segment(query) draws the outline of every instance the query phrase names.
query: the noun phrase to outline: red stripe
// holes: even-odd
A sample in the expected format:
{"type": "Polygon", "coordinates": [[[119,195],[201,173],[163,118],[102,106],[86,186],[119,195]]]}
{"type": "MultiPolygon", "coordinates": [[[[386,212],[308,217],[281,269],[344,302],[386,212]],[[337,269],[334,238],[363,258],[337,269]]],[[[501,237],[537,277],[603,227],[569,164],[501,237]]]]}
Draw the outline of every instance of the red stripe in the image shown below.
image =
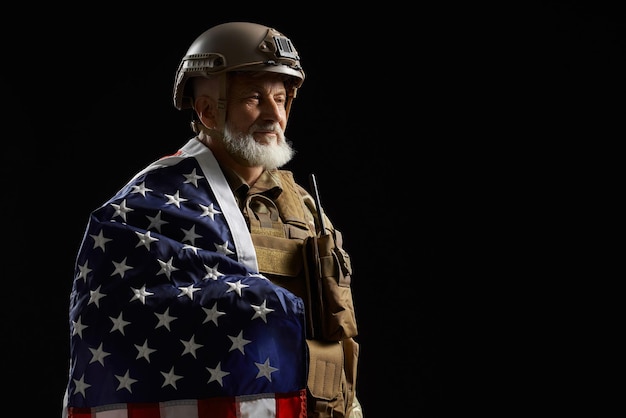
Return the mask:
{"type": "Polygon", "coordinates": [[[92,417],[91,408],[74,408],[72,407],[68,409],[68,418],[90,418],[92,417]]]}
{"type": "Polygon", "coordinates": [[[128,418],[160,418],[160,407],[158,403],[127,403],[128,418]]]}
{"type": "Polygon", "coordinates": [[[306,390],[302,390],[297,392],[282,394],[276,394],[276,416],[280,418],[282,417],[307,418],[306,397],[306,390]]]}
{"type": "Polygon", "coordinates": [[[224,418],[237,418],[236,405],[235,398],[221,397],[223,398],[212,398],[200,400],[198,402],[198,418],[213,418],[217,417],[224,418]]]}

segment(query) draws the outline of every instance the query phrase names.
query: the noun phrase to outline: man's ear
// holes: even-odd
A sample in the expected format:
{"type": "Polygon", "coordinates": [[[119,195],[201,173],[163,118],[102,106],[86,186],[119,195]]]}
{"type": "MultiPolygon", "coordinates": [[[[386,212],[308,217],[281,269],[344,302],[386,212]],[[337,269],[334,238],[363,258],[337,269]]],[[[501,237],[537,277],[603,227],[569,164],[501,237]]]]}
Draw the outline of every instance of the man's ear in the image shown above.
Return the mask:
{"type": "Polygon", "coordinates": [[[208,128],[217,128],[217,104],[215,100],[208,96],[204,95],[199,95],[201,96],[196,97],[194,103],[194,108],[198,117],[204,126],[208,128]]]}

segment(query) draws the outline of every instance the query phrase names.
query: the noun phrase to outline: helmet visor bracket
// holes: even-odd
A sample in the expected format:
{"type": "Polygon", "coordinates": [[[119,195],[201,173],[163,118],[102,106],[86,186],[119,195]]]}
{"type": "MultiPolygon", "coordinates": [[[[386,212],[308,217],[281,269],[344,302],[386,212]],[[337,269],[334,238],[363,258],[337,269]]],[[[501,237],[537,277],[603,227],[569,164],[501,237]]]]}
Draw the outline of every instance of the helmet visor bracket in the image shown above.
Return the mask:
{"type": "Polygon", "coordinates": [[[226,59],[222,54],[212,53],[204,53],[202,54],[194,54],[185,56],[183,60],[183,71],[190,72],[217,72],[226,66],[226,59]]]}
{"type": "Polygon", "coordinates": [[[274,64],[272,65],[282,64],[297,70],[301,69],[299,65],[299,56],[290,39],[271,28],[269,28],[265,37],[259,45],[258,49],[269,58],[266,64],[274,64]]]}

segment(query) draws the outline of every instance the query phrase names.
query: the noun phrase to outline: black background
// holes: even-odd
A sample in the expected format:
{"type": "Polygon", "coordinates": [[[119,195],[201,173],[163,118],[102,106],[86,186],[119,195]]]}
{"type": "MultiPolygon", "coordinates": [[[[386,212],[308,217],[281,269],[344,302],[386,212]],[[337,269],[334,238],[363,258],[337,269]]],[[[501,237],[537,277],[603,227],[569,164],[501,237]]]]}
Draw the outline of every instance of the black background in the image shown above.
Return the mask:
{"type": "Polygon", "coordinates": [[[5,273],[5,364],[20,402],[39,416],[59,417],[67,375],[69,331],[67,311],[75,258],[90,211],[105,201],[136,172],[155,159],[175,151],[192,135],[188,125],[190,115],[174,109],[171,96],[176,68],[193,40],[212,25],[233,20],[252,21],[274,27],[289,36],[301,55],[306,79],[294,104],[286,133],[299,153],[288,166],[304,185],[310,172],[316,173],[325,210],[343,234],[355,267],[353,288],[360,327],[361,359],[358,392],[367,418],[394,416],[444,417],[455,408],[480,414],[495,409],[494,393],[504,390],[502,379],[522,373],[524,361],[505,354],[525,327],[516,319],[503,319],[524,291],[530,270],[546,253],[522,244],[539,232],[538,222],[559,217],[552,205],[567,192],[550,185],[565,179],[557,168],[577,145],[570,139],[592,127],[599,133],[614,114],[610,97],[622,86],[624,57],[624,19],[606,4],[569,1],[481,8],[474,5],[404,6],[385,4],[365,9],[315,3],[226,7],[188,3],[137,11],[102,3],[84,8],[49,8],[4,15],[4,20],[17,28],[4,34],[5,124],[13,128],[4,132],[3,197],[2,213],[11,254],[5,273]]]}

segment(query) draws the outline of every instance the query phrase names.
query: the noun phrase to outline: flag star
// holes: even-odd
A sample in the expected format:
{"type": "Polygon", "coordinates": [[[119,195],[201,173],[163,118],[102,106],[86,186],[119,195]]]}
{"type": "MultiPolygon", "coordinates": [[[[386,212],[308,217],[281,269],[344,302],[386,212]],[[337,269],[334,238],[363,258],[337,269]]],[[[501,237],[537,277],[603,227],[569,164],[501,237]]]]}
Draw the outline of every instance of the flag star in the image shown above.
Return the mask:
{"type": "Polygon", "coordinates": [[[99,303],[100,299],[104,297],[106,295],[100,292],[101,285],[100,285],[94,290],[90,290],[90,298],[88,304],[95,303],[96,306],[99,307],[99,303]]]}
{"type": "Polygon", "coordinates": [[[234,291],[238,294],[239,297],[243,296],[242,295],[242,289],[245,288],[249,287],[249,285],[243,284],[242,285],[241,280],[238,280],[238,281],[234,283],[230,282],[226,282],[226,283],[229,287],[229,289],[225,292],[228,293],[234,291]]]}
{"type": "Polygon", "coordinates": [[[202,308],[205,312],[207,316],[203,322],[204,323],[211,321],[212,321],[217,327],[218,323],[217,321],[220,316],[225,315],[225,312],[218,311],[217,308],[217,302],[216,302],[211,309],[206,308],[202,308]]]}
{"type": "Polygon", "coordinates": [[[82,266],[80,265],[77,266],[79,271],[76,277],[77,282],[78,281],[82,279],[86,281],[87,275],[93,270],[87,267],[88,262],[85,262],[82,266]]]}
{"type": "Polygon", "coordinates": [[[176,385],[176,381],[182,378],[182,376],[178,376],[174,374],[174,368],[173,365],[171,369],[169,372],[165,373],[166,372],[161,372],[164,378],[164,382],[162,386],[160,387],[166,387],[164,386],[170,385],[177,389],[176,385]]]}
{"type": "Polygon", "coordinates": [[[221,245],[216,243],[214,244],[218,253],[226,255],[231,255],[235,253],[228,248],[229,241],[226,241],[222,244],[221,245]]]}
{"type": "Polygon", "coordinates": [[[94,249],[101,247],[104,252],[105,248],[105,244],[112,240],[113,239],[105,238],[102,231],[100,231],[98,235],[90,235],[94,240],[94,245],[94,249]]]}
{"type": "Polygon", "coordinates": [[[150,249],[150,245],[151,243],[159,241],[157,238],[153,238],[150,231],[148,231],[144,234],[137,231],[135,231],[136,234],[139,240],[139,241],[135,247],[140,247],[138,246],[144,245],[148,250],[150,249]]]}
{"type": "Polygon", "coordinates": [[[217,209],[215,209],[213,203],[212,203],[208,206],[207,206],[200,204],[199,205],[203,210],[202,214],[200,216],[205,217],[203,216],[207,216],[211,218],[211,220],[214,220],[214,215],[217,214],[221,214],[221,212],[217,209]]]}
{"type": "Polygon", "coordinates": [[[116,375],[115,376],[119,381],[120,382],[117,388],[117,390],[126,389],[130,392],[132,393],[131,387],[130,386],[138,380],[130,378],[128,369],[124,376],[120,376],[116,375]]]}
{"type": "Polygon", "coordinates": [[[75,379],[73,379],[75,386],[74,394],[75,393],[81,393],[85,398],[85,393],[86,389],[90,387],[91,385],[84,382],[84,374],[79,380],[75,379]]]}
{"type": "Polygon", "coordinates": [[[147,338],[142,346],[140,346],[135,344],[135,348],[138,350],[138,354],[136,358],[136,359],[145,358],[149,364],[150,362],[149,356],[154,352],[158,350],[149,348],[147,344],[147,338]]]}
{"type": "Polygon", "coordinates": [[[198,255],[198,252],[199,248],[192,245],[186,244],[184,244],[182,248],[184,250],[189,250],[193,251],[195,255],[198,255]]]}
{"type": "Polygon", "coordinates": [[[155,313],[158,319],[158,323],[156,324],[155,329],[161,327],[159,326],[163,326],[170,330],[170,323],[176,319],[178,318],[176,317],[170,316],[169,313],[169,306],[163,314],[155,313]]]}
{"type": "Polygon", "coordinates": [[[249,273],[249,277],[254,277],[266,280],[267,281],[269,281],[269,279],[263,275],[259,273],[249,273]]]}
{"type": "Polygon", "coordinates": [[[136,299],[138,299],[144,304],[145,304],[145,300],[147,296],[151,296],[154,294],[152,293],[147,291],[145,285],[139,289],[130,287],[134,293],[134,294],[130,301],[132,301],[136,299]]]}
{"type": "Polygon", "coordinates": [[[166,204],[173,204],[177,207],[180,208],[180,203],[183,202],[187,201],[189,199],[181,198],[179,195],[180,191],[175,191],[177,192],[173,195],[165,194],[168,200],[167,200],[166,204]]]}
{"type": "Polygon", "coordinates": [[[151,229],[153,228],[157,230],[159,232],[161,232],[161,229],[162,225],[169,223],[168,222],[161,219],[161,211],[159,211],[155,217],[153,217],[147,216],[147,217],[150,221],[150,223],[147,229],[151,229]]]}
{"type": "Polygon", "coordinates": [[[194,225],[188,230],[182,229],[184,233],[184,236],[182,240],[183,242],[187,241],[191,242],[192,245],[195,244],[195,241],[197,238],[201,238],[201,235],[195,233],[195,225],[194,225]]]}
{"type": "Polygon", "coordinates": [[[195,358],[197,358],[196,353],[197,349],[202,347],[202,345],[198,344],[194,341],[194,337],[193,335],[189,341],[180,340],[181,342],[185,347],[185,348],[181,356],[187,353],[189,353],[195,358]]]}
{"type": "Polygon", "coordinates": [[[82,339],[82,331],[88,327],[87,325],[83,325],[82,323],[82,319],[78,317],[78,321],[72,321],[73,325],[73,331],[72,335],[76,335],[77,333],[82,339]]]}
{"type": "Polygon", "coordinates": [[[280,369],[278,369],[269,365],[269,358],[267,358],[263,364],[254,362],[256,363],[254,364],[258,367],[259,371],[256,377],[256,378],[265,377],[271,382],[272,381],[271,377],[271,373],[272,373],[280,369]]]}
{"type": "Polygon", "coordinates": [[[119,262],[112,261],[115,267],[114,271],[111,274],[111,276],[118,274],[123,278],[125,274],[126,271],[132,269],[133,267],[127,265],[126,263],[127,257],[125,257],[122,261],[118,263],[119,262]]]}
{"type": "Polygon", "coordinates": [[[265,299],[261,305],[255,305],[251,304],[251,307],[256,311],[251,319],[255,319],[255,318],[259,317],[263,319],[263,321],[267,323],[267,320],[266,315],[269,313],[274,311],[275,310],[266,307],[266,301],[265,299]]]}
{"type": "Polygon", "coordinates": [[[221,276],[223,276],[223,274],[222,273],[218,271],[218,267],[219,263],[216,263],[215,266],[211,267],[204,265],[204,267],[207,273],[203,278],[203,280],[211,279],[216,280],[221,276]]]}
{"type": "Polygon", "coordinates": [[[119,216],[125,221],[127,220],[126,216],[128,212],[135,210],[126,206],[126,200],[124,199],[119,205],[117,204],[112,203],[111,206],[115,207],[115,211],[112,217],[119,216]]]}
{"type": "Polygon", "coordinates": [[[92,353],[93,356],[89,363],[94,363],[92,362],[98,361],[103,367],[104,365],[104,358],[109,355],[110,355],[110,353],[103,351],[103,346],[102,342],[98,348],[98,349],[89,348],[89,349],[92,353]]]}
{"type": "Polygon", "coordinates": [[[230,374],[230,372],[222,371],[221,368],[221,362],[218,362],[216,368],[211,368],[207,367],[206,369],[208,370],[211,375],[211,376],[207,383],[209,383],[213,381],[217,381],[223,388],[223,383],[222,381],[223,377],[224,377],[230,374]]]}
{"type": "Polygon", "coordinates": [[[229,351],[232,351],[236,349],[239,349],[242,354],[244,354],[244,346],[252,341],[248,340],[245,340],[242,336],[243,331],[241,331],[238,336],[234,337],[230,336],[229,337],[233,343],[229,351]]]}
{"type": "Polygon", "coordinates": [[[156,275],[165,274],[169,280],[172,272],[175,271],[180,270],[172,265],[173,261],[173,257],[171,257],[167,262],[161,261],[163,260],[157,259],[157,260],[161,266],[161,270],[156,275]]]}
{"type": "Polygon", "coordinates": [[[131,193],[139,193],[143,196],[145,197],[146,196],[146,192],[151,191],[153,190],[151,189],[150,189],[145,186],[145,182],[143,182],[138,185],[133,185],[131,191],[131,193]]]}
{"type": "Polygon", "coordinates": [[[124,327],[131,323],[122,319],[122,313],[120,313],[120,314],[117,318],[109,317],[113,323],[114,324],[111,330],[110,331],[111,333],[116,330],[117,330],[123,335],[125,335],[124,331],[124,327]]]}
{"type": "Polygon", "coordinates": [[[186,183],[192,183],[196,188],[198,185],[197,180],[205,178],[203,177],[205,176],[197,175],[196,174],[196,169],[194,168],[190,174],[184,174],[184,177],[187,179],[183,182],[186,183]]]}
{"type": "Polygon", "coordinates": [[[200,290],[200,288],[194,288],[194,284],[192,282],[192,284],[188,286],[178,287],[178,289],[182,291],[181,292],[178,296],[179,297],[186,295],[187,296],[192,300],[193,300],[193,293],[200,290]]]}

